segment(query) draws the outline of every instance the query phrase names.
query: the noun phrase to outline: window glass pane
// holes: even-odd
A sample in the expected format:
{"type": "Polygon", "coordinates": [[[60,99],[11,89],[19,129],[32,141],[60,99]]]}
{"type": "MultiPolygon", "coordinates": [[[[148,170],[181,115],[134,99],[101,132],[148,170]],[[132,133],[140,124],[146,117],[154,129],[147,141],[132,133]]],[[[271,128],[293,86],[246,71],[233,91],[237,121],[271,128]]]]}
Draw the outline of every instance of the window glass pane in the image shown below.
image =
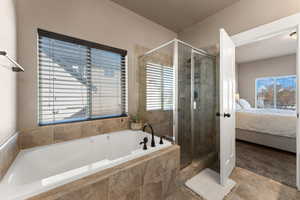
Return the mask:
{"type": "Polygon", "coordinates": [[[173,69],[174,68],[165,66],[164,68],[163,66],[163,109],[166,110],[172,110],[173,108],[173,69]]]}
{"type": "Polygon", "coordinates": [[[152,63],[147,63],[146,68],[146,110],[171,110],[173,107],[173,68],[171,67],[161,65],[152,63]]]}
{"type": "Polygon", "coordinates": [[[256,102],[257,108],[274,108],[274,79],[272,78],[266,78],[262,79],[257,79],[256,82],[256,91],[257,97],[256,102]]]}
{"type": "Polygon", "coordinates": [[[88,118],[88,106],[89,76],[87,62],[88,49],[84,46],[58,40],[45,37],[41,37],[39,45],[39,120],[40,124],[57,123],[78,120],[82,120],[88,118]]]}
{"type": "Polygon", "coordinates": [[[121,96],[121,80],[122,60],[122,56],[119,54],[103,50],[95,49],[91,49],[91,66],[92,76],[91,80],[92,102],[92,117],[119,115],[123,114],[122,113],[121,96]]]}
{"type": "Polygon", "coordinates": [[[147,63],[146,66],[146,110],[158,110],[162,109],[162,66],[157,64],[151,63],[147,63]]]}
{"type": "Polygon", "coordinates": [[[93,43],[52,33],[39,30],[38,52],[39,70],[39,124],[43,125],[100,118],[126,115],[127,111],[126,65],[125,62],[126,51],[93,43]]]}
{"type": "Polygon", "coordinates": [[[286,77],[278,78],[276,80],[276,108],[279,109],[286,109],[295,110],[296,108],[296,77],[294,76],[288,76],[290,77],[286,77]]]}

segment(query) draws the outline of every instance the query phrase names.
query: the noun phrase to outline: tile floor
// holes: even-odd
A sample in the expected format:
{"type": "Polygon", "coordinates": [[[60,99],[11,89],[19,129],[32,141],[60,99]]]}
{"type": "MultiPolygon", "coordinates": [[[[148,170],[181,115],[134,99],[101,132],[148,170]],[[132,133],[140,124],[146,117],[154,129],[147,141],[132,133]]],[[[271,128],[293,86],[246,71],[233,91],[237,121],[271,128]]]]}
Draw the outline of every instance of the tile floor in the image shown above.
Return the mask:
{"type": "MultiPolygon", "coordinates": [[[[244,168],[236,167],[232,173],[231,177],[237,184],[233,190],[226,196],[225,200],[300,200],[300,193],[294,188],[273,180],[269,178],[255,173],[244,168]]],[[[203,164],[203,160],[193,162],[193,163],[186,168],[182,169],[180,173],[179,180],[179,186],[175,193],[165,200],[205,200],[184,186],[185,181],[201,171],[206,164],[203,164]]],[[[206,159],[206,163],[210,163],[215,157],[212,155],[206,159]]],[[[217,165],[214,165],[213,169],[216,170],[217,169],[217,165]]]]}
{"type": "MultiPolygon", "coordinates": [[[[278,182],[272,180],[268,178],[254,173],[245,169],[240,168],[236,167],[231,176],[232,179],[236,181],[237,184],[230,194],[229,192],[225,200],[300,200],[300,192],[293,188],[278,182]]],[[[173,195],[167,198],[167,200],[205,200],[198,196],[188,189],[182,184],[173,195]]]]}

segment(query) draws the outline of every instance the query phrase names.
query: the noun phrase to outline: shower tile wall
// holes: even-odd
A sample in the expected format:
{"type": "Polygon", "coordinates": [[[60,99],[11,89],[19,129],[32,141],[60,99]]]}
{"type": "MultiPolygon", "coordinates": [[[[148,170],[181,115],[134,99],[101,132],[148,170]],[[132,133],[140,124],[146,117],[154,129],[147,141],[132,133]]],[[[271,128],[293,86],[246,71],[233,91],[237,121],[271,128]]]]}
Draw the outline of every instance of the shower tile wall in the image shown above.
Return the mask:
{"type": "Polygon", "coordinates": [[[196,103],[196,107],[194,110],[194,118],[195,122],[194,125],[194,160],[208,154],[209,153],[215,151],[216,143],[216,86],[216,66],[213,59],[196,53],[194,56],[194,64],[195,68],[194,79],[194,100],[196,103]]]}

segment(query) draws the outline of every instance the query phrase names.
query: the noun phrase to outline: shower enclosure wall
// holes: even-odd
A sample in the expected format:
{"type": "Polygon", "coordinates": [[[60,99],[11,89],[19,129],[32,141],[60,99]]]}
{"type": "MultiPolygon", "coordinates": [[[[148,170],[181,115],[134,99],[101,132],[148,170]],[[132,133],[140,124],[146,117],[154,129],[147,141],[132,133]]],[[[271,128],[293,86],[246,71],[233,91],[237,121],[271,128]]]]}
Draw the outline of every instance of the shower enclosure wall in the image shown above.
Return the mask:
{"type": "Polygon", "coordinates": [[[176,142],[181,148],[181,167],[185,167],[195,160],[216,151],[216,127],[217,91],[217,78],[216,61],[215,57],[207,54],[207,53],[179,40],[175,39],[155,49],[149,51],[139,58],[139,103],[138,116],[145,122],[152,124],[156,135],[164,135],[173,137],[176,142]]]}

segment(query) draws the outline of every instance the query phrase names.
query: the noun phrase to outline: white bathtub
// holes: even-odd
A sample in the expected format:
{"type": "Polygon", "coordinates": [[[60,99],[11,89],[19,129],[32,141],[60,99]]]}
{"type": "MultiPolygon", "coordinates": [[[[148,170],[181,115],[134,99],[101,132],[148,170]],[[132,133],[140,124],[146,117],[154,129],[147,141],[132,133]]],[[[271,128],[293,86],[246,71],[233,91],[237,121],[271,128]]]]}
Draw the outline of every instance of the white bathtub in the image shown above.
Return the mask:
{"type": "Polygon", "coordinates": [[[67,183],[122,163],[169,146],[172,144],[168,141],[164,140],[164,144],[160,145],[158,137],[155,137],[156,147],[150,147],[151,135],[141,131],[133,131],[127,130],[97,136],[60,143],[23,150],[19,154],[0,183],[0,200],[10,200],[25,199],[67,183]],[[142,145],[138,144],[147,136],[149,140],[147,144],[149,150],[143,150],[142,145]]]}

